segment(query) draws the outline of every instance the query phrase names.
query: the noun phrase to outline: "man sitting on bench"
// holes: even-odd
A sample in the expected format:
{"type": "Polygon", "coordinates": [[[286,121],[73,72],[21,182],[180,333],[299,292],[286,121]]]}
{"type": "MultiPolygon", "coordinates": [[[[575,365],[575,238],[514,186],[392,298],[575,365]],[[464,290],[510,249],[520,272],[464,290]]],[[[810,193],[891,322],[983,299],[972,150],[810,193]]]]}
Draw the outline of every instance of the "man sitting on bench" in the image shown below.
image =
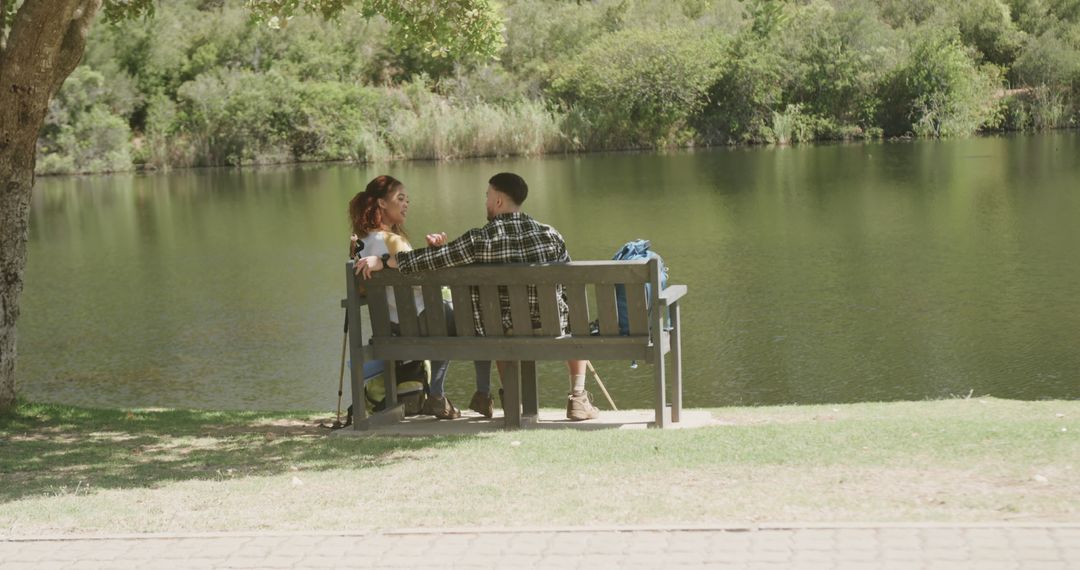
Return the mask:
{"type": "MultiPolygon", "coordinates": [[[[372,271],[381,270],[384,265],[398,269],[404,274],[474,264],[566,262],[571,261],[562,235],[552,227],[538,222],[519,210],[528,193],[528,186],[522,177],[512,173],[498,173],[489,180],[486,202],[487,224],[481,228],[474,228],[448,244],[445,233],[429,236],[430,247],[399,252],[393,256],[363,258],[356,266],[357,273],[369,277],[372,271]]],[[[571,385],[567,403],[567,418],[575,421],[598,418],[600,412],[592,403],[589,393],[584,388],[587,360],[567,360],[571,385]]],[[[532,327],[540,328],[540,313],[536,289],[532,286],[527,288],[532,327]]],[[[475,330],[479,336],[484,334],[478,291],[474,287],[471,292],[475,330]]],[[[561,330],[565,335],[568,331],[568,307],[560,286],[557,291],[561,330]]],[[[500,293],[503,330],[510,331],[512,325],[508,295],[500,293]]],[[[500,376],[507,363],[499,362],[500,376]]]]}

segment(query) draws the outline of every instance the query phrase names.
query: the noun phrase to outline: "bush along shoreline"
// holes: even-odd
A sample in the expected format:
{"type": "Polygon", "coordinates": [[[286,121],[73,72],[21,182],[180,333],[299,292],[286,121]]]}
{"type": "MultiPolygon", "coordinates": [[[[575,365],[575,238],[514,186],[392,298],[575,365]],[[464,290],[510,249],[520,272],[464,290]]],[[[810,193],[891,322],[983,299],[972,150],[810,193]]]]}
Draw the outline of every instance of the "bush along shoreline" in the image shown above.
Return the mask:
{"type": "Polygon", "coordinates": [[[348,16],[333,22],[301,16],[276,29],[254,23],[240,0],[181,0],[161,5],[154,18],[95,27],[85,58],[54,99],[39,138],[37,174],[63,174],[191,167],[334,161],[369,162],[409,159],[436,160],[496,156],[534,156],[557,153],[890,138],[967,136],[976,133],[1074,128],[1080,124],[1080,3],[1035,3],[1018,0],[816,0],[598,0],[584,4],[552,0],[508,0],[502,4],[506,43],[497,61],[449,61],[428,53],[380,21],[348,16]]]}

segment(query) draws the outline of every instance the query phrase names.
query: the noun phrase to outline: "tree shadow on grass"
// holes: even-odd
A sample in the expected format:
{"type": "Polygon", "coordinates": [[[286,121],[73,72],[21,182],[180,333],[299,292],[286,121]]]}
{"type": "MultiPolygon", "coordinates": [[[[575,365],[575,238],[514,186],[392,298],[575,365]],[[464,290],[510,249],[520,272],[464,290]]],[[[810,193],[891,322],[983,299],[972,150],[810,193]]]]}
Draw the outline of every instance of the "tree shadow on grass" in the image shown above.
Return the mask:
{"type": "Polygon", "coordinates": [[[21,404],[12,416],[0,417],[0,504],[32,496],[69,494],[92,490],[130,488],[153,488],[167,483],[195,480],[226,480],[239,477],[275,475],[293,470],[363,469],[422,459],[440,448],[453,447],[476,436],[328,438],[329,430],[317,427],[316,421],[303,414],[182,410],[95,410],[43,404],[21,404]]]}

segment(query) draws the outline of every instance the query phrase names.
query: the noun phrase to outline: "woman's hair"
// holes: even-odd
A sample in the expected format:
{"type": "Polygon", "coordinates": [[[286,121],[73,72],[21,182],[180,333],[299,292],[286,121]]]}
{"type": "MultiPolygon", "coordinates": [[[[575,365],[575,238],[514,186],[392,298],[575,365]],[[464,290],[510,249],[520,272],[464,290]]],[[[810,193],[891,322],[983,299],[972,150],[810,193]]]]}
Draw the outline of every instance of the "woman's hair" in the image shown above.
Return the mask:
{"type": "MultiPolygon", "coordinates": [[[[364,191],[357,194],[352,198],[349,204],[349,215],[354,233],[362,238],[374,231],[378,231],[382,225],[382,214],[378,203],[378,199],[388,199],[393,192],[404,186],[401,182],[389,175],[380,175],[369,182],[364,191]]],[[[403,227],[396,224],[391,227],[391,231],[402,236],[406,235],[403,227]]]]}

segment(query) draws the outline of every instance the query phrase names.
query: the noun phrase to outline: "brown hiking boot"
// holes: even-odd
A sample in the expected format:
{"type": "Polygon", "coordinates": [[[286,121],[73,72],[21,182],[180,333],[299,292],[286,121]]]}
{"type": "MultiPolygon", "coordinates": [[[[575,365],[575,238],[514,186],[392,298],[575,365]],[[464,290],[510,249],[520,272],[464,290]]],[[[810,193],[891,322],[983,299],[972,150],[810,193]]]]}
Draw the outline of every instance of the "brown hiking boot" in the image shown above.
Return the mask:
{"type": "Polygon", "coordinates": [[[567,419],[574,421],[578,421],[594,419],[598,418],[600,414],[599,410],[592,403],[590,394],[585,390],[580,392],[572,392],[568,394],[567,413],[567,419]]]}
{"type": "Polygon", "coordinates": [[[441,397],[429,396],[425,402],[422,414],[427,415],[432,415],[437,419],[455,419],[460,417],[460,411],[454,407],[447,397],[443,396],[441,397]]]}
{"type": "Polygon", "coordinates": [[[488,418],[492,418],[494,410],[494,398],[488,393],[476,391],[473,395],[469,405],[469,409],[478,413],[488,418]]]}

